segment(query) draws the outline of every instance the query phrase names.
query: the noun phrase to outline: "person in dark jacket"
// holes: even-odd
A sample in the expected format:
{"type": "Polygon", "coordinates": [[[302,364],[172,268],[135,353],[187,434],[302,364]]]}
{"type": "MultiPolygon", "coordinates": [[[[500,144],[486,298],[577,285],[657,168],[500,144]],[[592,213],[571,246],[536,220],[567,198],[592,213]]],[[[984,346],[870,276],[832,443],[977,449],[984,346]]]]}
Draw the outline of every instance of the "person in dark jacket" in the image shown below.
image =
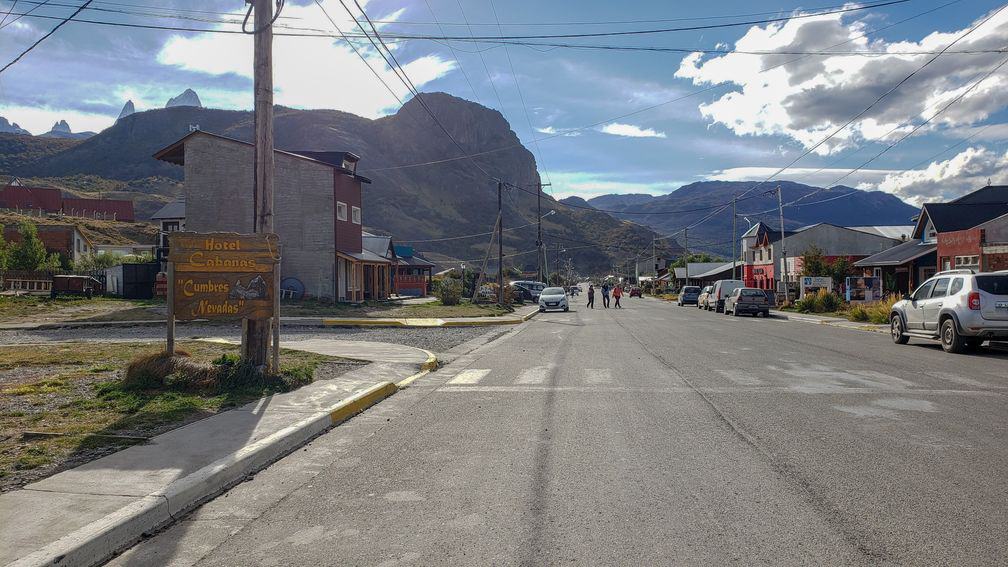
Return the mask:
{"type": "Polygon", "coordinates": [[[610,289],[608,283],[603,283],[602,288],[602,299],[604,308],[609,308],[609,297],[610,289]]]}
{"type": "Polygon", "coordinates": [[[594,301],[595,291],[593,285],[590,284],[588,290],[588,299],[587,306],[592,309],[594,308],[594,301]]]}

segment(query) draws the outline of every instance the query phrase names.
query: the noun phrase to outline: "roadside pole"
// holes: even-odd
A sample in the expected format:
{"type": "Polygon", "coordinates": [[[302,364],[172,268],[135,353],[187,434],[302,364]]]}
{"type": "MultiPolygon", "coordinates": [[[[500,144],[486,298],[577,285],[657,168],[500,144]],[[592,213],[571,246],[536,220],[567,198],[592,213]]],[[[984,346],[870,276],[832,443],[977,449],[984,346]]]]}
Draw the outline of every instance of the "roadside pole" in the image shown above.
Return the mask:
{"type": "Polygon", "coordinates": [[[167,288],[166,292],[167,308],[167,337],[166,352],[170,355],[174,355],[175,351],[175,323],[174,300],[174,263],[171,261],[167,261],[167,288]]]}
{"type": "Polygon", "coordinates": [[[537,187],[537,239],[536,243],[537,247],[537,261],[538,281],[543,283],[543,260],[542,237],[542,228],[541,201],[542,187],[541,183],[536,185],[537,187]]]}
{"type": "MultiPolygon", "coordinates": [[[[254,221],[253,231],[266,234],[274,232],[273,212],[274,182],[273,106],[272,33],[273,8],[272,0],[252,0],[254,13],[254,100],[255,162],[254,179],[257,217],[254,221]]],[[[279,314],[274,312],[272,320],[247,319],[243,326],[242,357],[255,368],[262,370],[266,367],[271,324],[279,324],[279,314]]],[[[279,290],[274,288],[274,294],[278,296],[279,290]]],[[[278,351],[278,343],[273,348],[278,351]]]]}
{"type": "Polygon", "coordinates": [[[780,230],[780,238],[782,265],[782,280],[784,284],[785,298],[785,303],[789,302],[789,290],[787,280],[787,255],[784,240],[784,223],[781,188],[779,184],[777,187],[777,193],[779,208],[780,230]]]}
{"type": "Polygon", "coordinates": [[[503,228],[502,203],[502,190],[503,184],[499,179],[497,189],[498,195],[498,304],[504,306],[504,291],[503,268],[502,260],[503,256],[502,250],[503,228]]]}
{"type": "Polygon", "coordinates": [[[688,268],[689,253],[688,248],[688,228],[684,228],[684,259],[685,257],[684,266],[685,279],[684,286],[689,285],[688,282],[689,275],[688,268]]]}
{"type": "Polygon", "coordinates": [[[736,227],[737,220],[736,207],[737,197],[733,196],[732,206],[733,212],[733,223],[732,221],[733,233],[732,245],[733,251],[733,268],[732,279],[739,279],[736,277],[737,269],[738,248],[737,245],[737,225],[736,227]]]}

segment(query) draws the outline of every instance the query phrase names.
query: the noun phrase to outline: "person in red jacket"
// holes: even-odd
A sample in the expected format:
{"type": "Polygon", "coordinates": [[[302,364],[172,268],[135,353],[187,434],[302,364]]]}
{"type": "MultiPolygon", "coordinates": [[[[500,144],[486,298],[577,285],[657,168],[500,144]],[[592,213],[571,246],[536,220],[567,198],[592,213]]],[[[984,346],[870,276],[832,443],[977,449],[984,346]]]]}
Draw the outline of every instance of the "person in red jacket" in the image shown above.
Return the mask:
{"type": "Polygon", "coordinates": [[[623,293],[622,286],[617,284],[613,290],[612,294],[615,301],[614,308],[621,308],[620,299],[623,293]]]}

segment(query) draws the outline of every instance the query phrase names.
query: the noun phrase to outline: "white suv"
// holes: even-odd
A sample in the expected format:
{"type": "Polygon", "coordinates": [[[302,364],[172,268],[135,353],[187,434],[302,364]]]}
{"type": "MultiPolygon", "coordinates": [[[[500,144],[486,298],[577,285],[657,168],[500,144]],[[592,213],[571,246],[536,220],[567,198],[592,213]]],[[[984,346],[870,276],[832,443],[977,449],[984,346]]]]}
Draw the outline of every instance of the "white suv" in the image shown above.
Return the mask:
{"type": "Polygon", "coordinates": [[[900,301],[893,305],[890,316],[890,325],[892,338],[896,344],[906,344],[911,337],[939,340],[945,352],[958,353],[978,347],[984,340],[1008,338],[1008,271],[974,274],[971,269],[940,272],[919,286],[909,298],[900,301]]]}

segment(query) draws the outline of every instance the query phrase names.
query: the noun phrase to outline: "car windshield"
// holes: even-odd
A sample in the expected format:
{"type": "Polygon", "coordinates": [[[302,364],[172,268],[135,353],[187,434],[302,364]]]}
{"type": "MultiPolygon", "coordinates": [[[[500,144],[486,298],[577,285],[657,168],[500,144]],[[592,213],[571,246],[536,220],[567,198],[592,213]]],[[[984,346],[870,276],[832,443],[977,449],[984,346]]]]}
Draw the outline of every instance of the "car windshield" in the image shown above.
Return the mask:
{"type": "Polygon", "coordinates": [[[977,286],[981,290],[987,293],[995,295],[1008,295],[1008,275],[979,275],[975,277],[977,286]]]}
{"type": "Polygon", "coordinates": [[[558,287],[550,287],[546,288],[542,291],[542,295],[562,295],[565,293],[563,289],[558,287]]]}

